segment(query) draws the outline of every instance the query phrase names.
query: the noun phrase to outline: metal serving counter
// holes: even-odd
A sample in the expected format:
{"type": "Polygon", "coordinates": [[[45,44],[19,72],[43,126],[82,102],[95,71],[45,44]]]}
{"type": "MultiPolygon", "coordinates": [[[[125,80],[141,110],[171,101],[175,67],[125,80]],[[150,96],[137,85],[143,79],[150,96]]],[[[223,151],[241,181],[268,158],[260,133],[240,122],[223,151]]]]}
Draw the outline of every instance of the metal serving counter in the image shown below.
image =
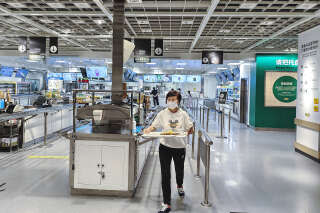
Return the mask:
{"type": "MultiPolygon", "coordinates": [[[[73,115],[73,122],[75,125],[77,119],[91,121],[88,125],[76,129],[74,125],[72,136],[70,138],[70,168],[69,172],[70,182],[71,194],[105,195],[112,196],[130,197],[134,195],[136,187],[138,183],[146,161],[154,145],[153,140],[147,139],[143,139],[135,134],[134,127],[135,119],[139,118],[141,112],[140,105],[133,104],[133,91],[111,91],[112,95],[125,92],[131,94],[131,99],[130,103],[122,103],[118,102],[110,104],[96,104],[96,100],[92,99],[92,105],[81,108],[74,107],[73,115]]],[[[77,94],[82,92],[95,94],[100,93],[106,93],[111,92],[106,90],[74,90],[74,105],[76,102],[77,94]]],[[[148,118],[149,122],[155,116],[148,118]]]]}
{"type": "Polygon", "coordinates": [[[7,144],[7,148],[9,146],[11,151],[12,146],[16,146],[19,144],[18,149],[28,145],[36,143],[43,140],[46,143],[47,136],[53,133],[58,132],[62,130],[71,128],[72,124],[72,108],[73,110],[71,103],[66,105],[59,105],[45,108],[31,109],[27,109],[23,111],[10,114],[6,113],[0,114],[0,124],[6,126],[12,127],[11,123],[15,122],[17,129],[17,135],[12,135],[6,140],[2,140],[5,138],[0,135],[2,146],[7,144]]]}

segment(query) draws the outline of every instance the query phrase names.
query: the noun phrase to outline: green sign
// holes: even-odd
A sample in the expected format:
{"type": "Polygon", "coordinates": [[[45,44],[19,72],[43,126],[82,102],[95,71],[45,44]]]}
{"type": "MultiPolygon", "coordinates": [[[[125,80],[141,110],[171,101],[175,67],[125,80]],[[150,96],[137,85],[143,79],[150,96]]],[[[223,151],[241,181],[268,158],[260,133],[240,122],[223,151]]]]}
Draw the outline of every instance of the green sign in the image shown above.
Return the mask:
{"type": "Polygon", "coordinates": [[[296,100],[297,88],[297,80],[294,78],[290,76],[283,76],[276,80],[273,86],[273,93],[277,100],[284,103],[289,103],[296,100]]]}
{"type": "Polygon", "coordinates": [[[298,67],[298,58],[297,54],[285,54],[287,55],[281,54],[277,54],[273,55],[257,55],[256,58],[257,66],[257,70],[272,71],[280,71],[278,72],[285,71],[293,71],[293,72],[297,71],[298,67]]]}

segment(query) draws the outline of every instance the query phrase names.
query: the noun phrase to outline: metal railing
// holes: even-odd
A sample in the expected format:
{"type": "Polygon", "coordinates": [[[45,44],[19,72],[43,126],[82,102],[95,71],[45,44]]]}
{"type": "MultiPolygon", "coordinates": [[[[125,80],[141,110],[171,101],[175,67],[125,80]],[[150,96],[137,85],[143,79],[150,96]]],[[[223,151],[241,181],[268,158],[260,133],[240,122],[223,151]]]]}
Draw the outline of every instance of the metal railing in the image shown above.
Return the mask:
{"type": "MultiPolygon", "coordinates": [[[[203,128],[204,124],[203,122],[199,123],[195,118],[192,111],[190,111],[191,107],[185,107],[185,109],[189,114],[192,120],[193,118],[194,128],[194,132],[192,135],[192,160],[193,158],[194,160],[196,132],[198,134],[197,155],[197,168],[195,177],[199,179],[201,178],[200,174],[201,162],[205,168],[205,175],[204,180],[205,178],[204,191],[204,199],[201,203],[201,205],[206,207],[210,207],[211,205],[209,201],[209,196],[210,174],[210,164],[211,154],[210,149],[213,144],[212,140],[205,129],[203,128]]],[[[204,122],[204,119],[200,120],[204,122]]],[[[205,107],[202,106],[204,110],[205,107]]]]}
{"type": "Polygon", "coordinates": [[[208,133],[209,129],[210,119],[211,113],[213,113],[213,120],[216,121],[218,117],[219,127],[218,132],[219,135],[215,138],[226,139],[227,139],[231,132],[231,109],[222,105],[217,105],[219,106],[217,109],[216,105],[210,107],[204,104],[200,103],[199,99],[192,100],[192,104],[189,103],[185,99],[183,103],[187,102],[188,104],[183,106],[185,106],[189,110],[191,115],[198,121],[198,119],[200,123],[202,128],[205,128],[208,133]],[[225,133],[226,130],[225,125],[225,118],[226,114],[228,117],[228,134],[225,133]],[[218,116],[217,115],[218,112],[218,116]]]}

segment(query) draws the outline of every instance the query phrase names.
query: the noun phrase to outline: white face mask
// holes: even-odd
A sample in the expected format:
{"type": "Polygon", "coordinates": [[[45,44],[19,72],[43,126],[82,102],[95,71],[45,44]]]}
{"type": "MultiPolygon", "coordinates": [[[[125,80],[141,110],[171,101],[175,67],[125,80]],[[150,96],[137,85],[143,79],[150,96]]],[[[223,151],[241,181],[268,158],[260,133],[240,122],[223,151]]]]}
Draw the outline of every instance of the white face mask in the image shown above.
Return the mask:
{"type": "Polygon", "coordinates": [[[169,109],[175,109],[179,106],[178,105],[176,101],[169,101],[171,102],[167,102],[167,105],[169,109]]]}

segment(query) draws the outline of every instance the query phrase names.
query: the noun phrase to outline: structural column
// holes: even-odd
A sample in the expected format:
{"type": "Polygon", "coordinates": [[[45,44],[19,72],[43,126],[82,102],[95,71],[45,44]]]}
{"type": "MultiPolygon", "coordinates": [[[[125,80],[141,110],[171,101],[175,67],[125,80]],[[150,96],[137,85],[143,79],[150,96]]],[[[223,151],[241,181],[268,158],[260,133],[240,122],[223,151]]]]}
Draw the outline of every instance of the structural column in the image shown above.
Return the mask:
{"type": "MultiPolygon", "coordinates": [[[[114,91],[118,91],[123,89],[122,85],[123,67],[123,48],[124,28],[125,18],[124,14],[124,10],[125,0],[116,0],[118,1],[114,1],[113,12],[113,41],[112,62],[113,62],[112,67],[112,90],[114,91]]],[[[122,95],[121,93],[113,93],[112,96],[112,103],[117,104],[121,103],[121,99],[122,95]]]]}

